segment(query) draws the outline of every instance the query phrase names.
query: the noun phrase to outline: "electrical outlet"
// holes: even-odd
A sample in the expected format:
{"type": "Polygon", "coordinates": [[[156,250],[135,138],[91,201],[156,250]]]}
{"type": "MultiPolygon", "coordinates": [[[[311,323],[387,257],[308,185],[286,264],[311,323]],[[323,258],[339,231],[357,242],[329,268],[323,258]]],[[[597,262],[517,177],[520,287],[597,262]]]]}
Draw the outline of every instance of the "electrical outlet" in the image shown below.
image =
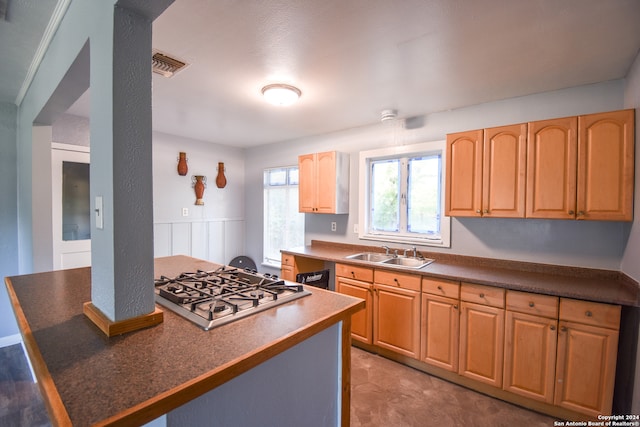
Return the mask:
{"type": "Polygon", "coordinates": [[[182,216],[185,217],[189,215],[189,211],[188,208],[184,207],[186,208],[182,208],[182,216]]]}
{"type": "Polygon", "coordinates": [[[335,222],[331,222],[331,231],[334,232],[337,230],[337,223],[335,222]]]}

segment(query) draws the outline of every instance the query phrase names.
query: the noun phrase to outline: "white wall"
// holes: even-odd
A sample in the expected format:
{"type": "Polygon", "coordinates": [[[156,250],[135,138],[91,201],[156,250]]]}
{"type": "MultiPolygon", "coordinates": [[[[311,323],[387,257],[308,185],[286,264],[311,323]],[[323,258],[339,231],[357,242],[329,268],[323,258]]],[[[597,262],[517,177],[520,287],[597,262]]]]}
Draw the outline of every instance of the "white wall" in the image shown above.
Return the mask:
{"type": "MultiPolygon", "coordinates": [[[[350,213],[346,215],[306,214],[305,239],[308,244],[312,239],[375,245],[374,241],[360,241],[352,226],[358,222],[358,151],[399,144],[407,144],[445,139],[447,133],[559,117],[623,109],[624,80],[607,82],[494,102],[414,118],[409,121],[413,129],[380,124],[248,149],[246,156],[246,200],[256,204],[262,201],[261,175],[263,168],[296,164],[298,155],[321,151],[336,150],[351,153],[350,192],[350,213]],[[331,221],[337,222],[338,232],[330,232],[331,221]]],[[[618,270],[630,228],[629,223],[514,219],[465,218],[452,220],[452,247],[448,249],[423,248],[421,249],[473,256],[618,270]]],[[[249,209],[246,214],[247,226],[247,242],[262,241],[262,210],[249,209]]],[[[247,250],[254,259],[262,260],[262,247],[256,244],[247,250]]]]}
{"type": "Polygon", "coordinates": [[[244,198],[245,177],[244,154],[242,149],[155,132],[153,136],[154,224],[154,252],[156,257],[180,254],[188,255],[220,263],[228,263],[233,257],[244,254],[245,240],[244,217],[245,213],[244,198]],[[205,175],[207,179],[207,186],[204,193],[204,206],[196,206],[192,179],[192,175],[205,175]],[[177,174],[178,153],[182,151],[187,153],[189,171],[185,177],[177,174]],[[223,188],[217,188],[215,181],[217,173],[218,162],[224,162],[227,185],[223,188]],[[186,217],[182,215],[182,208],[187,208],[189,213],[186,217]]]}

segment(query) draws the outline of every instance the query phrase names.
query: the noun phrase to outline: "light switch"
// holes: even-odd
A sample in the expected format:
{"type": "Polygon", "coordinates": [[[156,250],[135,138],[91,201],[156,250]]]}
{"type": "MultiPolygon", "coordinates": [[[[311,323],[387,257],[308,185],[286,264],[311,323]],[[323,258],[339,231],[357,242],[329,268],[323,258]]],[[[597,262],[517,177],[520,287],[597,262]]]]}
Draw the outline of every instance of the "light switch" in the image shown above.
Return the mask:
{"type": "Polygon", "coordinates": [[[96,228],[99,229],[103,229],[104,227],[103,214],[103,197],[101,196],[96,196],[95,201],[95,218],[96,228]]]}

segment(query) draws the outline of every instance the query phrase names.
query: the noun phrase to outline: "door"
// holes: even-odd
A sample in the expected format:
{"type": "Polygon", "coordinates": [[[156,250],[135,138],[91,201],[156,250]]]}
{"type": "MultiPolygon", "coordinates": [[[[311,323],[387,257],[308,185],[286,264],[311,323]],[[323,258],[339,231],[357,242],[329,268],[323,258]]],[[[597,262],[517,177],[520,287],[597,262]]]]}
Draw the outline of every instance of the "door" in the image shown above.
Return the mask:
{"type": "Polygon", "coordinates": [[[420,293],[412,290],[391,287],[378,284],[374,284],[375,295],[374,300],[374,344],[401,354],[418,359],[420,350],[419,344],[420,336],[419,332],[420,324],[420,293]]]}
{"type": "Polygon", "coordinates": [[[424,293],[422,297],[422,325],[421,348],[421,360],[431,364],[453,372],[458,372],[459,330],[459,323],[460,319],[458,307],[458,300],[424,293]]]}
{"type": "Polygon", "coordinates": [[[55,270],[91,266],[91,215],[90,208],[89,163],[90,157],[88,147],[76,146],[64,144],[52,144],[52,210],[53,232],[53,266],[55,270]]]}
{"type": "Polygon", "coordinates": [[[464,216],[481,217],[482,187],[483,138],[483,130],[477,130],[447,135],[447,146],[446,191],[445,208],[447,216],[464,216]]]}
{"type": "Polygon", "coordinates": [[[372,317],[373,313],[372,302],[373,304],[372,293],[372,286],[370,283],[358,281],[340,277],[337,277],[337,292],[359,298],[364,299],[366,304],[364,309],[352,315],[351,326],[351,334],[352,338],[366,344],[373,344],[372,336],[373,322],[372,317]]]}

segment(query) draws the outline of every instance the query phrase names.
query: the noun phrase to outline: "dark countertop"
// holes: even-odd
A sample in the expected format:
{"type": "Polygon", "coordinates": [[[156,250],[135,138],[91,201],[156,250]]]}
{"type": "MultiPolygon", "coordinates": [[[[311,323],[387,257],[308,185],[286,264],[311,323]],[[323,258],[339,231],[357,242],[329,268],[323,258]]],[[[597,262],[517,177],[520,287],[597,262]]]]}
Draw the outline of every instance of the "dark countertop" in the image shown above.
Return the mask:
{"type": "Polygon", "coordinates": [[[429,252],[422,252],[426,258],[434,258],[435,262],[419,270],[349,259],[345,256],[364,251],[380,252],[380,248],[318,241],[313,241],[311,245],[282,251],[283,253],[328,261],[406,272],[430,277],[475,283],[528,292],[600,302],[640,307],[640,288],[637,282],[618,271],[601,270],[481,258],[429,252]]]}
{"type": "MultiPolygon", "coordinates": [[[[131,425],[148,422],[235,377],[328,327],[347,318],[365,306],[362,300],[312,287],[310,295],[207,331],[164,308],[164,322],[157,326],[109,338],[83,314],[83,303],[90,301],[90,268],[75,269],[10,277],[5,280],[23,337],[54,424],[79,426],[120,424],[131,425]]],[[[182,256],[155,259],[155,275],[175,276],[184,271],[218,268],[217,264],[182,256]]]]}

